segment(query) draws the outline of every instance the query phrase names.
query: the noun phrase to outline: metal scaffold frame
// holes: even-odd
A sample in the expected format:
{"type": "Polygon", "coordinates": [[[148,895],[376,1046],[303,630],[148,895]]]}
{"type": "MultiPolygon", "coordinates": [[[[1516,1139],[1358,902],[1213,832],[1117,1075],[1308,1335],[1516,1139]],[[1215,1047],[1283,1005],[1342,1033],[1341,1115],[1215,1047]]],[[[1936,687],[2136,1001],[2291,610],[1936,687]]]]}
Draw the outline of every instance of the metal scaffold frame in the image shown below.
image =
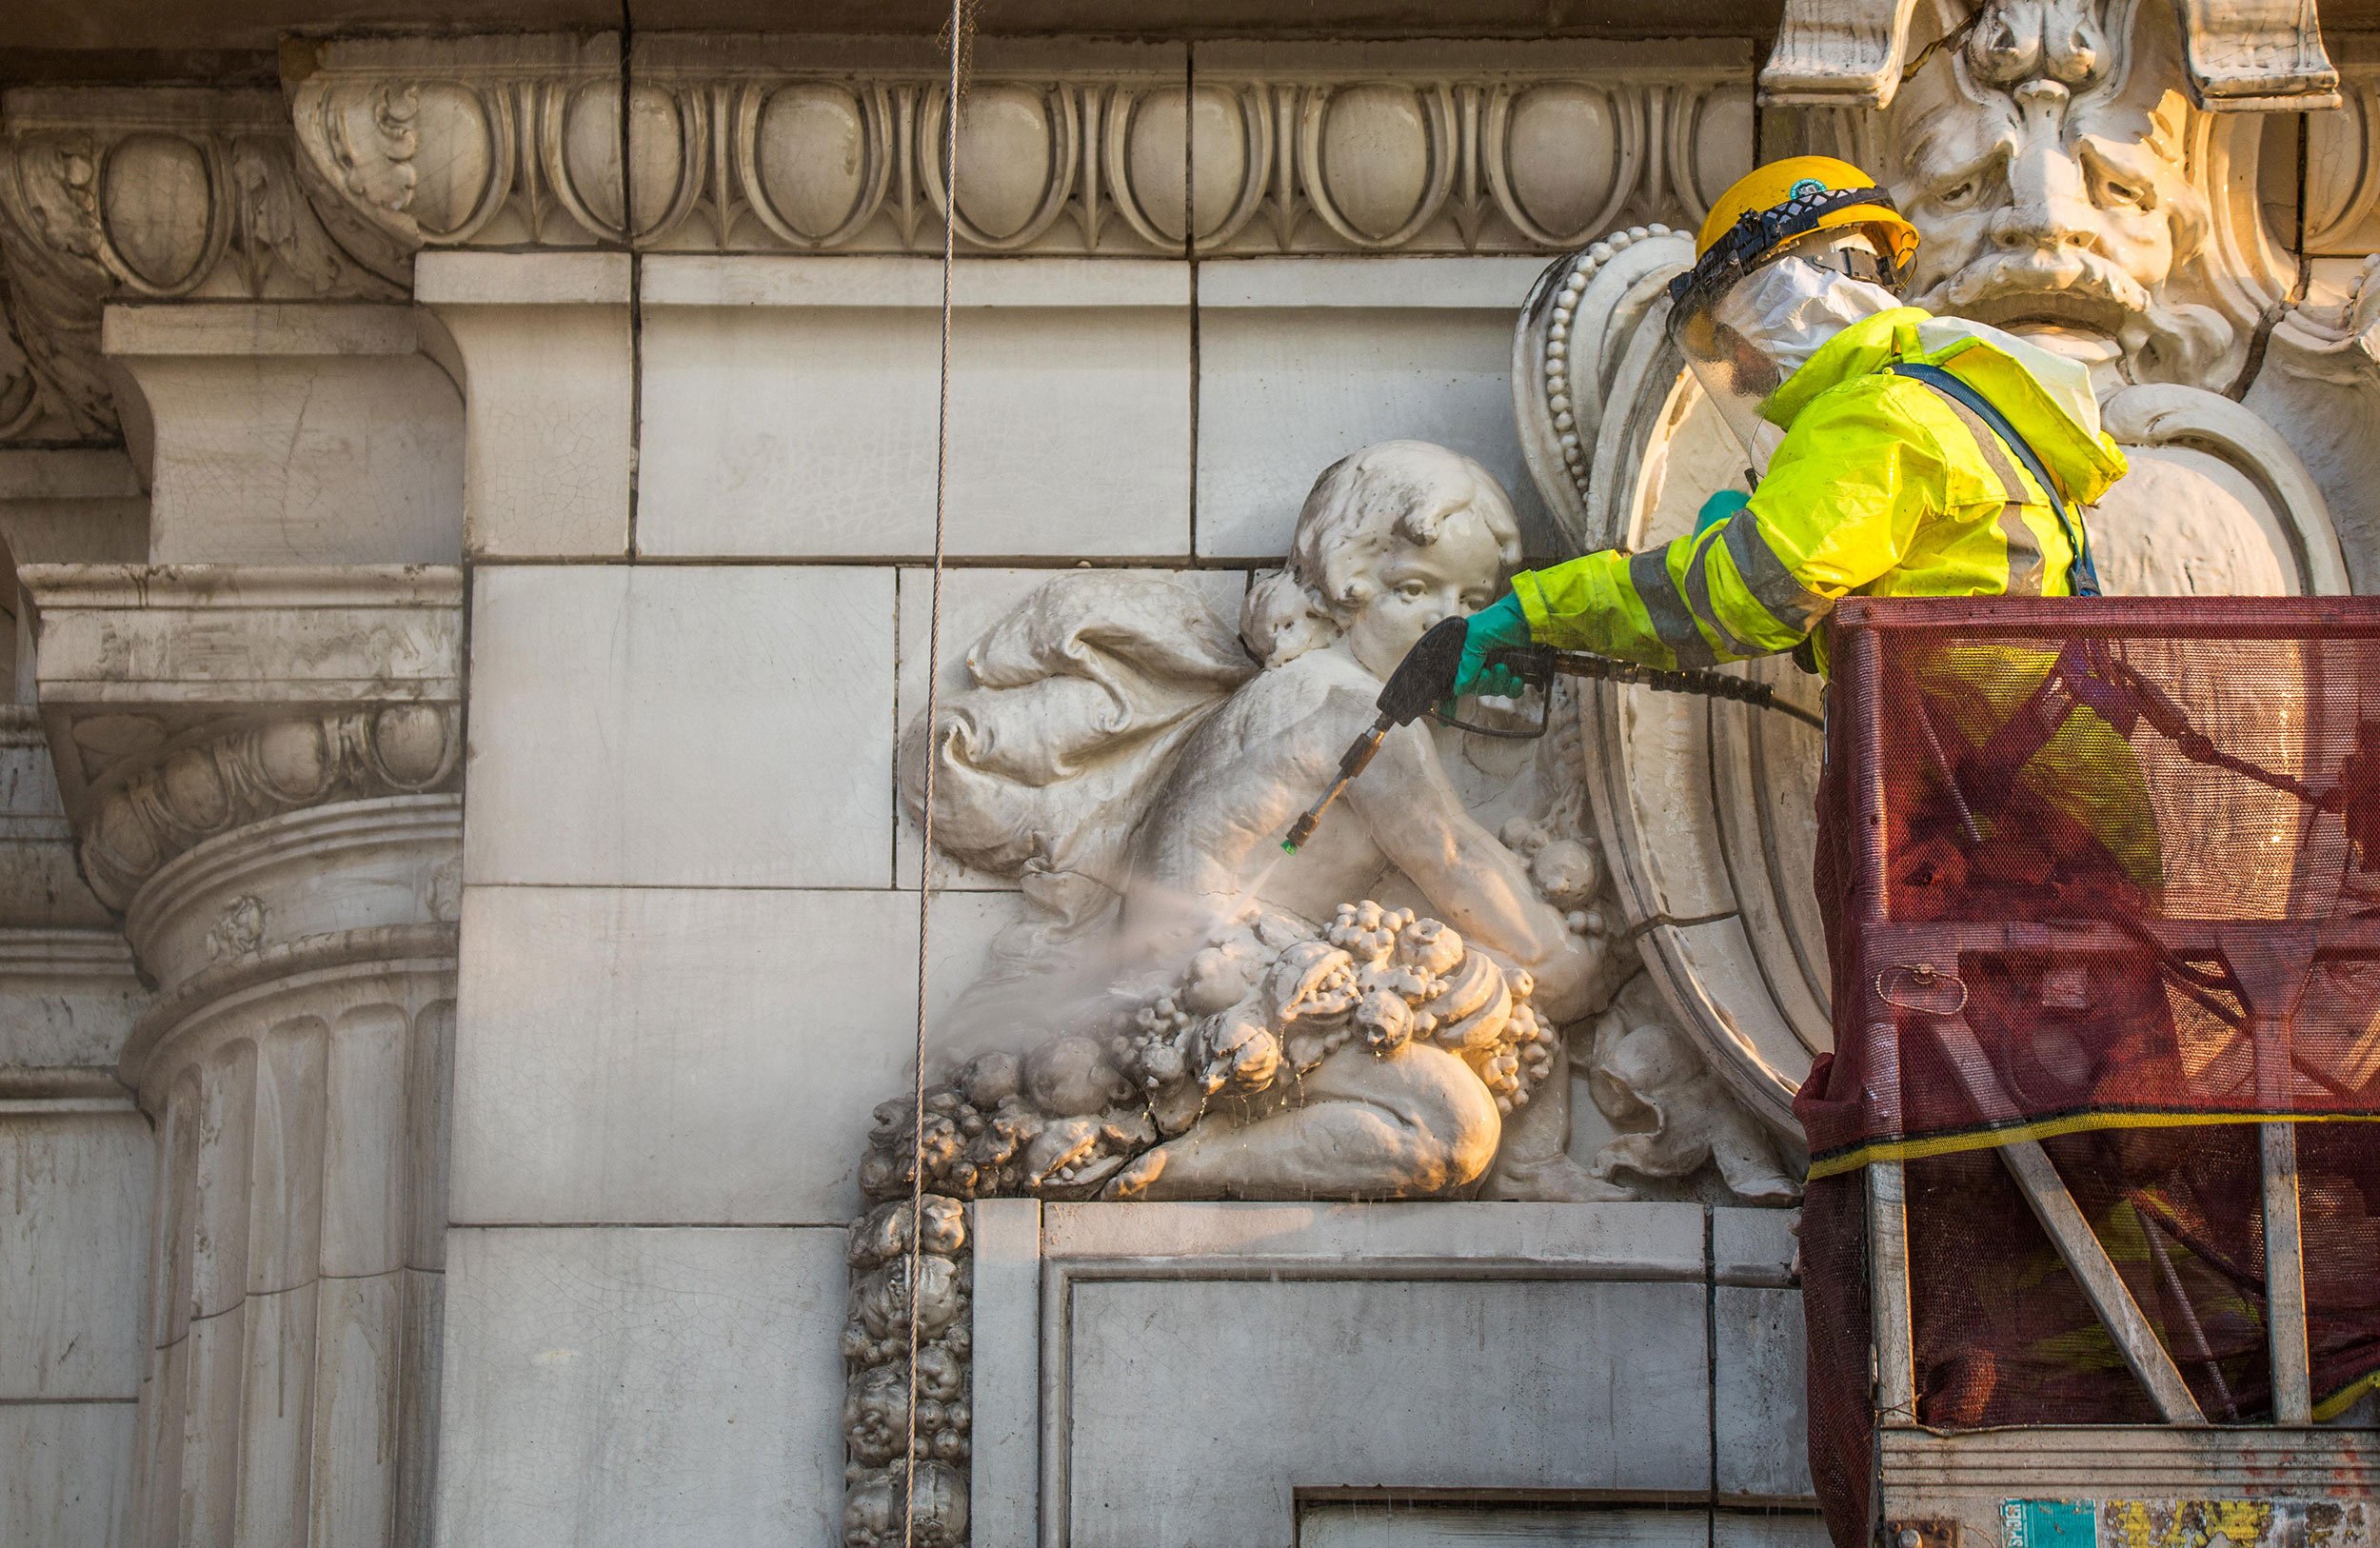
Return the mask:
{"type": "MultiPolygon", "coordinates": [[[[1886,1548],[1950,1548],[1997,1542],[2018,1548],[2025,1498],[2074,1502],[2271,1500],[2267,1541],[2303,1540],[2305,1501],[2380,1498],[2380,1446],[2369,1431],[2314,1424],[2295,1121],[2257,1124],[2272,1404],[2269,1423],[2212,1422],[2184,1377],[2180,1360],[2194,1360],[2230,1400],[2153,1226],[2150,1253],[2176,1304],[2179,1361],[2121,1274],[2042,1141],[2015,1137],[1994,1145],[2012,1181],[2163,1421],[2154,1425],[2059,1425],[1940,1432],[1922,1425],[1912,1294],[1908,1162],[1872,1159],[1864,1168],[1874,1382],[1876,1516],[1886,1548]]],[[[1840,634],[1850,790],[1849,858],[1857,877],[1851,926],[1870,960],[1954,965],[1964,957],[2054,952],[2082,957],[2137,952],[2148,938],[2171,957],[2226,962],[2244,1005],[2260,1112],[2287,1112],[2293,1023],[2313,961],[2380,961],[2380,920],[2145,921],[2135,933],[2094,923],[1896,921],[1887,859],[1887,706],[1881,691],[1884,645],[1868,605],[1852,605],[1840,634]]],[[[1920,1009],[1887,998],[1880,982],[1857,1012],[1868,1022],[1869,1083],[1897,1098],[1902,1078],[1897,1052],[1912,1027],[1932,1040],[1986,1128],[2015,1128],[2026,1116],[1998,1079],[1967,1017],[1964,990],[1920,1009]]]]}

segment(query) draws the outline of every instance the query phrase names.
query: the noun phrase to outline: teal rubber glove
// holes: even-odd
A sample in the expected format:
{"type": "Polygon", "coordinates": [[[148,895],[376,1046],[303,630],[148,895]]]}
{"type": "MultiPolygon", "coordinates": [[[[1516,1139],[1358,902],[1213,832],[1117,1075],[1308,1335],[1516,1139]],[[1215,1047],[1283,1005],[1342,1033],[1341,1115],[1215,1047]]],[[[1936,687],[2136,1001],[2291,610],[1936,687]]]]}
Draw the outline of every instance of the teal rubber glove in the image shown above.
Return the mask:
{"type": "Polygon", "coordinates": [[[1733,489],[1721,489],[1710,496],[1699,508],[1694,529],[1697,536],[1721,521],[1729,519],[1746,507],[1751,497],[1748,492],[1733,489]]]}
{"type": "Polygon", "coordinates": [[[1486,659],[1490,651],[1526,646],[1533,642],[1528,623],[1517,595],[1509,594],[1468,619],[1463,650],[1452,692],[1456,698],[1476,694],[1517,697],[1525,690],[1525,684],[1511,668],[1502,665],[1489,665],[1486,659]]]}

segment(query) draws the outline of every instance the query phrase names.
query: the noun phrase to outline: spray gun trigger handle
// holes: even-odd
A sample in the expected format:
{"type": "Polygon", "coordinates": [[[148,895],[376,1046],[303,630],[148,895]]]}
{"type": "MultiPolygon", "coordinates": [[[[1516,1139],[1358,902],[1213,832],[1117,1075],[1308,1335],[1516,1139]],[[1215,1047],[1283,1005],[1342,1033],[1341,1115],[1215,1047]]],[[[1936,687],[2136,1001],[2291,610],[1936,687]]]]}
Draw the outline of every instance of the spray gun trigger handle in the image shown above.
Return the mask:
{"type": "Polygon", "coordinates": [[[1490,650],[1485,657],[1486,667],[1491,672],[1499,667],[1508,671],[1525,686],[1542,691],[1548,687],[1557,672],[1556,653],[1551,646],[1533,645],[1490,650]]]}
{"type": "Polygon", "coordinates": [[[1458,616],[1443,619],[1421,637],[1392,672],[1378,700],[1378,709],[1389,725],[1403,725],[1429,712],[1442,700],[1450,696],[1459,668],[1468,628],[1467,619],[1458,616]]]}

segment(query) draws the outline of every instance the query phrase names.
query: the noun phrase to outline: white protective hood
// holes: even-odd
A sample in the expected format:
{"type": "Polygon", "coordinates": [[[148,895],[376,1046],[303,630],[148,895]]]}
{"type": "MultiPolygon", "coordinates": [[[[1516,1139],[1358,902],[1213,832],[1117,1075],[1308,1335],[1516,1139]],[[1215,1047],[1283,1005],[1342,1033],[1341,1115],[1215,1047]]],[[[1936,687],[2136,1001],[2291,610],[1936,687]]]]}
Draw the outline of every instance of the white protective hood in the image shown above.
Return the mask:
{"type": "Polygon", "coordinates": [[[1713,319],[1744,338],[1776,366],[1778,386],[1796,372],[1831,338],[1848,325],[1903,305],[1889,289],[1795,257],[1787,257],[1755,269],[1716,300],[1713,319]]]}
{"type": "Polygon", "coordinates": [[[1755,466],[1764,466],[1776,435],[1759,412],[1771,395],[1843,327],[1900,305],[1890,290],[1801,258],[1789,256],[1764,265],[1708,300],[1706,316],[1673,318],[1673,329],[1695,374],[1755,466]]]}
{"type": "MultiPolygon", "coordinates": [[[[1714,360],[1698,359],[1689,350],[1689,361],[1730,426],[1761,463],[1777,436],[1758,412],[1768,397],[1846,326],[1906,305],[1883,288],[1798,258],[1787,257],[1757,268],[1711,302],[1710,319],[1716,327],[1700,332],[1735,347],[1733,354],[1714,360]],[[1760,367],[1745,357],[1746,349],[1759,358],[1760,367]]],[[[2019,362],[2068,416],[2093,437],[2101,430],[2099,411],[2087,365],[1989,325],[1954,317],[1933,317],[1917,325],[1919,348],[1930,356],[1966,338],[1989,345],[2019,362]]]]}

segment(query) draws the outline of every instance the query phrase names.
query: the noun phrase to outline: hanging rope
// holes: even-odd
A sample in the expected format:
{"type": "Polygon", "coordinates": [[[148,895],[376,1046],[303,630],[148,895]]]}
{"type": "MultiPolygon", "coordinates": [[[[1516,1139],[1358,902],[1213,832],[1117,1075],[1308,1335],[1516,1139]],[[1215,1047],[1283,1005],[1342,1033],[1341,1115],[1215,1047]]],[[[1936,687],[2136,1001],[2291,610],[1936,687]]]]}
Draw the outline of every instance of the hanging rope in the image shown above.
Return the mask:
{"type": "Polygon", "coordinates": [[[922,780],[913,1085],[912,1179],[907,1253],[907,1383],[902,1528],[903,1548],[915,1548],[921,1287],[924,1170],[922,1163],[931,883],[933,865],[937,765],[930,734],[938,713],[939,658],[946,538],[952,360],[953,278],[956,242],[959,132],[964,88],[970,69],[976,0],[952,0],[947,28],[947,79],[943,145],[944,229],[941,271],[939,386],[924,714],[928,734],[922,780]]]}

